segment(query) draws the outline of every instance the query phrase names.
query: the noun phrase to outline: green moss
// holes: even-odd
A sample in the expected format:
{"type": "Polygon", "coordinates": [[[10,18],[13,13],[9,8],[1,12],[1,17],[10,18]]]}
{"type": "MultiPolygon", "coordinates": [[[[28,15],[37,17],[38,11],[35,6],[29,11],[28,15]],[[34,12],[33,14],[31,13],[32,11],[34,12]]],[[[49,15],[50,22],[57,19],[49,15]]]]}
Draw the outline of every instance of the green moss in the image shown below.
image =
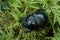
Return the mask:
{"type": "Polygon", "coordinates": [[[60,12],[59,8],[60,10],[59,1],[57,0],[58,1],[54,0],[49,0],[51,1],[47,0],[7,0],[3,2],[1,0],[0,7],[0,40],[55,40],[55,39],[59,40],[60,37],[57,36],[60,34],[59,30],[60,30],[59,26],[60,24],[60,12]],[[30,32],[26,32],[27,28],[22,28],[22,25],[21,25],[23,21],[23,19],[27,14],[26,13],[29,9],[30,13],[32,13],[36,10],[38,9],[43,9],[47,16],[48,16],[49,22],[50,24],[45,26],[44,28],[40,28],[39,30],[34,30],[30,32]],[[50,31],[54,33],[54,35],[52,38],[50,35],[50,38],[48,32],[50,32],[50,31]],[[19,21],[20,19],[20,23],[19,21]],[[4,4],[4,2],[5,2],[5,3],[4,4]],[[58,5],[57,6],[57,4],[58,4],[58,5]],[[2,9],[3,9],[3,10],[2,11],[2,9]]]}

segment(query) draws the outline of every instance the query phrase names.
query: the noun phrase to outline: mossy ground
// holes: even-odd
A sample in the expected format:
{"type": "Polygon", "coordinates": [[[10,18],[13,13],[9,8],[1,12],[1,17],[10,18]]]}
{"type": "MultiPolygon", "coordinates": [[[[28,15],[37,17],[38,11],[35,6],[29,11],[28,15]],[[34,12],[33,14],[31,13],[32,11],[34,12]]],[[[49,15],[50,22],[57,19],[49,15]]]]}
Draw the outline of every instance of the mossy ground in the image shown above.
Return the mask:
{"type": "Polygon", "coordinates": [[[0,40],[60,40],[60,35],[59,37],[60,31],[60,0],[3,0],[5,1],[1,0],[0,1],[0,40]],[[51,24],[49,24],[45,26],[43,27],[45,28],[41,28],[38,30],[33,30],[30,32],[25,31],[29,29],[26,28],[23,28],[22,26],[22,22],[25,22],[23,20],[26,15],[27,15],[26,12],[29,11],[31,12],[29,13],[32,13],[36,10],[38,9],[41,9],[45,12],[48,17],[49,20],[47,21],[51,24]],[[51,34],[51,35],[50,36],[50,34],[51,34]]]}

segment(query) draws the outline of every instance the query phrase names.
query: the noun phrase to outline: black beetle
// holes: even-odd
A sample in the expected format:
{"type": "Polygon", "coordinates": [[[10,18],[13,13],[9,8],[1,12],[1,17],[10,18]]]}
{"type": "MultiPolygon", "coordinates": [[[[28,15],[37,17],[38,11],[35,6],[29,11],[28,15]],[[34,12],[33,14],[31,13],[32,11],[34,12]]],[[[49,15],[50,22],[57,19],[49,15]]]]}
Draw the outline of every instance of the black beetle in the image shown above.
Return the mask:
{"type": "Polygon", "coordinates": [[[44,27],[44,24],[45,26],[48,22],[48,18],[46,14],[40,10],[36,10],[35,12],[27,16],[26,16],[24,24],[23,22],[23,27],[30,29],[38,29],[42,27],[44,27]]]}

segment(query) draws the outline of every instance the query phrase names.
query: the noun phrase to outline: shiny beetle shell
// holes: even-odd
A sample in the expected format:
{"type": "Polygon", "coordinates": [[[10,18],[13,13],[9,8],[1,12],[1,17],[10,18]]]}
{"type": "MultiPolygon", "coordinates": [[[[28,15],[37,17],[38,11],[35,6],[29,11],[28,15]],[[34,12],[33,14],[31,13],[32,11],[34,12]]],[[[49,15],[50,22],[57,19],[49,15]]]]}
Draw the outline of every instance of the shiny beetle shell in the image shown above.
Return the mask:
{"type": "Polygon", "coordinates": [[[42,27],[47,24],[48,20],[47,15],[46,17],[45,13],[41,12],[43,11],[38,10],[36,11],[32,14],[27,16],[24,23],[23,24],[24,27],[31,29],[37,29],[42,27]]]}

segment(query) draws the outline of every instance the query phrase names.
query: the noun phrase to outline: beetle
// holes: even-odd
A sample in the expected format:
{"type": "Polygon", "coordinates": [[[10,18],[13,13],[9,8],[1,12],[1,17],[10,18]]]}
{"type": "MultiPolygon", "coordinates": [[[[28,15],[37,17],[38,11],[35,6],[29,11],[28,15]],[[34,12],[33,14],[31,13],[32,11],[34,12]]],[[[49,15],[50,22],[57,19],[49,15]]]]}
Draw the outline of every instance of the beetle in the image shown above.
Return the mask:
{"type": "Polygon", "coordinates": [[[30,29],[38,29],[44,27],[48,22],[48,18],[46,14],[42,11],[40,10],[36,10],[34,13],[30,14],[27,16],[26,17],[24,21],[26,22],[23,23],[23,27],[30,29]]]}

